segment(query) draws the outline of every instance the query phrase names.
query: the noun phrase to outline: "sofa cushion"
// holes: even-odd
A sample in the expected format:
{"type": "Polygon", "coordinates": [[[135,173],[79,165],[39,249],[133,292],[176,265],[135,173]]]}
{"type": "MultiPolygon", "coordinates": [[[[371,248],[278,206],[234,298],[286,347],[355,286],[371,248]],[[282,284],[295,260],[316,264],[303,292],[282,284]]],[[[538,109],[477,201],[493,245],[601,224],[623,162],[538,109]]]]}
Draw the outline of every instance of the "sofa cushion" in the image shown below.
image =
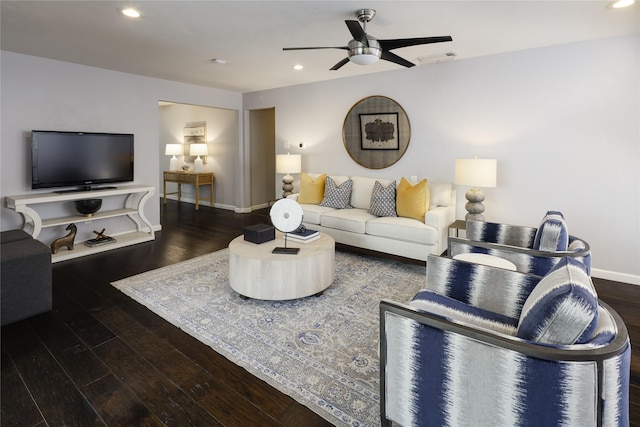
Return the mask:
{"type": "Polygon", "coordinates": [[[325,173],[314,179],[306,173],[302,173],[300,179],[300,192],[298,198],[298,203],[311,204],[320,204],[324,196],[326,176],[325,173]]]}
{"type": "Polygon", "coordinates": [[[450,183],[442,182],[428,182],[430,200],[429,201],[429,209],[434,208],[440,206],[446,207],[451,205],[451,192],[452,188],[450,183]]]}
{"type": "Polygon", "coordinates": [[[357,176],[351,177],[353,184],[351,198],[351,205],[355,208],[369,210],[371,201],[371,197],[376,180],[378,181],[385,187],[389,185],[392,181],[383,179],[357,176]]]}
{"type": "Polygon", "coordinates": [[[568,247],[569,236],[567,226],[562,213],[554,211],[548,211],[537,230],[534,238],[533,249],[550,252],[561,251],[567,251],[568,247]]]}
{"type": "Polygon", "coordinates": [[[413,242],[423,244],[434,245],[438,240],[438,231],[433,227],[411,218],[395,217],[375,217],[367,222],[366,227],[366,234],[380,237],[409,242],[413,242]]]}
{"type": "Polygon", "coordinates": [[[516,330],[517,320],[491,311],[476,307],[438,293],[426,289],[418,292],[408,303],[409,306],[419,311],[437,315],[458,323],[463,323],[474,327],[486,329],[502,333],[513,336],[516,330]]]}
{"type": "Polygon", "coordinates": [[[425,217],[429,204],[429,189],[426,178],[414,185],[413,185],[403,177],[401,180],[397,190],[397,195],[396,210],[398,216],[403,217],[413,218],[424,222],[425,217]]]}
{"type": "Polygon", "coordinates": [[[524,303],[518,326],[517,336],[524,339],[550,344],[570,345],[576,343],[585,343],[590,339],[598,323],[598,306],[597,295],[584,264],[569,257],[563,257],[561,261],[544,276],[533,290],[524,303]]]}
{"type": "Polygon", "coordinates": [[[330,207],[337,209],[351,209],[352,207],[350,203],[353,181],[349,179],[338,186],[331,177],[326,177],[325,190],[324,196],[320,204],[321,206],[330,207]]]}
{"type": "Polygon", "coordinates": [[[24,240],[28,240],[32,239],[32,235],[21,229],[17,229],[13,230],[2,231],[0,234],[0,243],[7,243],[15,241],[24,240]]]}
{"type": "Polygon", "coordinates": [[[370,201],[369,213],[378,217],[397,217],[396,208],[396,181],[393,181],[385,187],[380,182],[376,180],[371,194],[370,201]]]}
{"type": "Polygon", "coordinates": [[[347,231],[355,233],[364,234],[366,230],[366,225],[368,221],[377,218],[362,209],[343,209],[341,210],[336,210],[326,213],[321,216],[321,225],[325,227],[347,231]]]}
{"type": "Polygon", "coordinates": [[[326,207],[315,204],[300,204],[303,211],[303,222],[310,224],[320,224],[321,215],[335,210],[334,208],[326,207]]]}

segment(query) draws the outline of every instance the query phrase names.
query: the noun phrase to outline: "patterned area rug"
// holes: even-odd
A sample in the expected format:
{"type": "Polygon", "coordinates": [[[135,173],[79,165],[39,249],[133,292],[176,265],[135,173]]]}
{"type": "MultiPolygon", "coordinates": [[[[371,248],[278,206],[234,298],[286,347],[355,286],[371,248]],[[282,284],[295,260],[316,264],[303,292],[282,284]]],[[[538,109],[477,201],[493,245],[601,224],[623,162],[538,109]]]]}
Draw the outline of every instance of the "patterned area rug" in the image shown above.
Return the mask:
{"type": "Polygon", "coordinates": [[[379,425],[379,361],[378,357],[379,327],[379,302],[382,298],[403,302],[411,298],[425,283],[425,267],[336,251],[336,280],[321,296],[281,302],[242,299],[228,285],[228,250],[226,249],[177,264],[114,282],[115,287],[253,374],[285,393],[336,425],[363,426],[379,425]]]}

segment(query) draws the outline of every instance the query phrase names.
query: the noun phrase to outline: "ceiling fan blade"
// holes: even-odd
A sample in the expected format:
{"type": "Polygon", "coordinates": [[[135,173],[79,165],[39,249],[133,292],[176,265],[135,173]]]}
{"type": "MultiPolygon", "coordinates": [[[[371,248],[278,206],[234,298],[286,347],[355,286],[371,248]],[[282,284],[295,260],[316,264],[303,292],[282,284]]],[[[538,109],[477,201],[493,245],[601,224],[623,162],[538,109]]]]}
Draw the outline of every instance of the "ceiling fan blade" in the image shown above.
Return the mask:
{"type": "Polygon", "coordinates": [[[333,66],[330,70],[337,70],[349,62],[349,57],[345,58],[333,66]]]}
{"type": "Polygon", "coordinates": [[[416,65],[407,60],[389,51],[383,51],[381,57],[381,59],[389,61],[403,66],[409,68],[414,66],[416,65]]]}
{"type": "Polygon", "coordinates": [[[369,46],[368,40],[365,32],[358,21],[352,20],[344,20],[354,40],[360,41],[364,46],[369,46]]]}
{"type": "Polygon", "coordinates": [[[296,50],[305,50],[326,49],[337,49],[348,50],[348,46],[336,46],[332,47],[297,47],[283,48],[283,51],[296,50]]]}
{"type": "Polygon", "coordinates": [[[436,37],[410,38],[402,39],[396,39],[378,40],[379,44],[385,51],[404,47],[427,44],[445,42],[449,42],[453,40],[450,36],[438,36],[436,37]]]}

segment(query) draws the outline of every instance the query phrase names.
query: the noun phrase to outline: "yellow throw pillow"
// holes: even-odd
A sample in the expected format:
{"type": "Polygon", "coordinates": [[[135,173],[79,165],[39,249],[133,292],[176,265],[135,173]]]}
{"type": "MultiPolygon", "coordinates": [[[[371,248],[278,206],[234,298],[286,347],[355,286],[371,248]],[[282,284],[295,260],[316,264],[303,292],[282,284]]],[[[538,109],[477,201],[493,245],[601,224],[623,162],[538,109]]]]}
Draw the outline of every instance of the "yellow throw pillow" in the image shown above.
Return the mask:
{"type": "Polygon", "coordinates": [[[300,193],[298,197],[298,203],[307,204],[319,204],[323,199],[325,187],[326,174],[321,175],[315,179],[312,179],[307,173],[302,173],[300,180],[300,193]]]}
{"type": "Polygon", "coordinates": [[[403,217],[414,218],[423,222],[429,205],[430,197],[429,189],[426,178],[414,185],[413,185],[403,177],[397,189],[396,204],[396,209],[398,217],[403,217]]]}

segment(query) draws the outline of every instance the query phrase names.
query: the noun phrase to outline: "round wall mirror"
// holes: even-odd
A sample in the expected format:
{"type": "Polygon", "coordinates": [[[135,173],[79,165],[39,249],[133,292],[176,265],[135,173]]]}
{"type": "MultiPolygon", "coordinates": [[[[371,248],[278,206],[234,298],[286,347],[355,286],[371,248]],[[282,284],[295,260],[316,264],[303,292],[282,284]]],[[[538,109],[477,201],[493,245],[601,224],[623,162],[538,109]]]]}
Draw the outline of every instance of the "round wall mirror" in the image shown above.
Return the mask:
{"type": "Polygon", "coordinates": [[[380,96],[370,96],[359,101],[352,107],[346,116],[343,126],[343,139],[346,150],[354,161],[363,166],[370,169],[380,169],[388,167],[397,162],[404,154],[409,144],[411,135],[410,122],[403,108],[391,98],[380,96]]]}

